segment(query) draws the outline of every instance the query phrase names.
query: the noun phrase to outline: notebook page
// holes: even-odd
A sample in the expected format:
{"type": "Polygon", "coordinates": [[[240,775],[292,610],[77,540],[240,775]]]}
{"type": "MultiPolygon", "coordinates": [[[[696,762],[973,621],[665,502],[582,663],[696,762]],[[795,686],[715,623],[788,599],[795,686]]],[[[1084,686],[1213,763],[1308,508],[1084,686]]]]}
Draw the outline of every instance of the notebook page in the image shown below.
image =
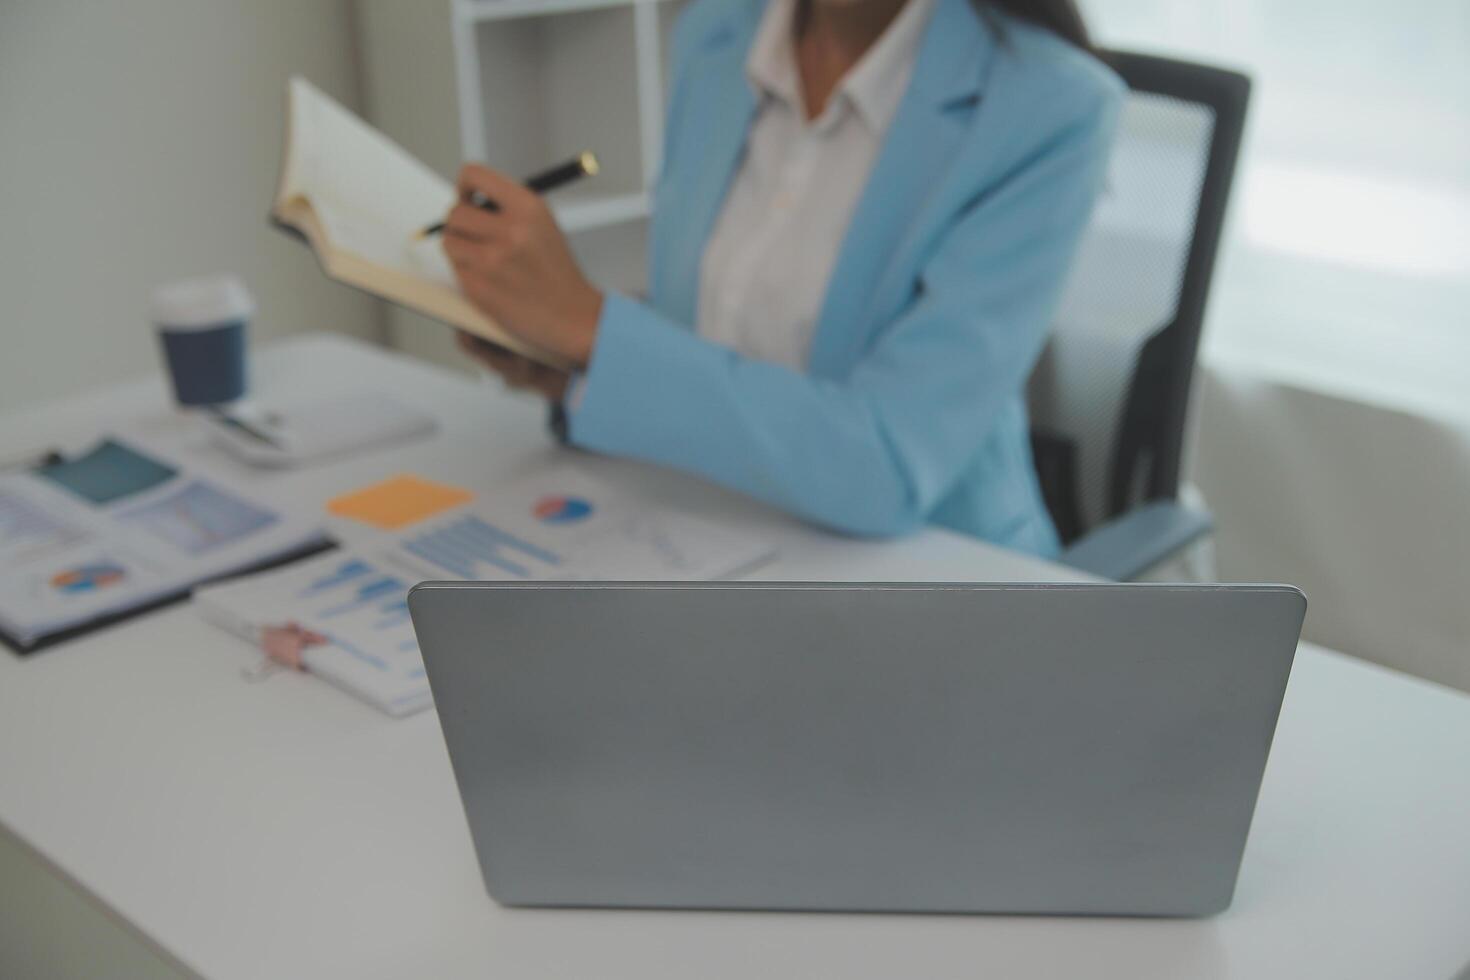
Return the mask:
{"type": "Polygon", "coordinates": [[[383,135],[304,80],[293,77],[290,88],[291,150],[282,195],[308,197],[315,209],[330,208],[335,223],[343,228],[348,238],[338,243],[373,259],[388,254],[382,243],[396,236],[399,244],[392,265],[401,266],[405,260],[403,244],[420,228],[442,217],[452,205],[456,194],[452,185],[383,135]]]}
{"type": "Polygon", "coordinates": [[[376,265],[457,289],[453,271],[442,249],[442,238],[436,237],[420,240],[389,225],[375,216],[351,209],[329,198],[319,198],[313,204],[313,209],[334,250],[352,253],[376,265]]]}

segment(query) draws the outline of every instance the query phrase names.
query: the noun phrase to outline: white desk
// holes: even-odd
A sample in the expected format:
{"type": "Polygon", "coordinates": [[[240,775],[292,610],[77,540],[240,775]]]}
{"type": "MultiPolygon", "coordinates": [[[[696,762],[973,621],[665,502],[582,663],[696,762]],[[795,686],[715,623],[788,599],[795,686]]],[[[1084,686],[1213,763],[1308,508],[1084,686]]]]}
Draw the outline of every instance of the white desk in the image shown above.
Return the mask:
{"type": "MultiPolygon", "coordinates": [[[[24,660],[0,651],[0,823],[177,962],[208,977],[820,977],[970,976],[1033,977],[1450,978],[1470,959],[1470,698],[1318,649],[1303,647],[1298,656],[1232,910],[1205,921],[505,910],[491,902],[482,887],[434,713],[394,721],[308,676],[282,675],[252,686],[238,675],[257,656],[182,605],[24,660]]],[[[550,453],[537,405],[364,346],[322,336],[275,347],[260,357],[255,386],[262,392],[377,386],[436,412],[444,426],[436,439],[286,477],[242,473],[240,481],[313,500],[404,468],[478,487],[509,477],[550,453]]],[[[588,458],[602,476],[782,535],[782,558],[761,573],[770,578],[1046,580],[1066,572],[935,530],[889,545],[838,540],[677,475],[588,458]]],[[[162,443],[183,432],[157,381],[120,387],[0,421],[0,457],[56,442],[76,448],[104,425],[141,417],[162,443]]]]}

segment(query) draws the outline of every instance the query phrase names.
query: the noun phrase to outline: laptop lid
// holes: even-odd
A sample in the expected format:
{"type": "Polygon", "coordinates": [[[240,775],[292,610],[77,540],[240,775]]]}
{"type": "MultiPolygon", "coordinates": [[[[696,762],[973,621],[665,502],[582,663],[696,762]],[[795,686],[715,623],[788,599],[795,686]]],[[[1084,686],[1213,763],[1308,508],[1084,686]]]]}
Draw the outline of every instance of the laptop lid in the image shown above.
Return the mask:
{"type": "Polygon", "coordinates": [[[981,585],[738,583],[425,583],[412,590],[409,605],[487,888],[504,905],[539,905],[1150,915],[1203,915],[1228,906],[1305,609],[1303,594],[1291,587],[1110,584],[981,585]]]}

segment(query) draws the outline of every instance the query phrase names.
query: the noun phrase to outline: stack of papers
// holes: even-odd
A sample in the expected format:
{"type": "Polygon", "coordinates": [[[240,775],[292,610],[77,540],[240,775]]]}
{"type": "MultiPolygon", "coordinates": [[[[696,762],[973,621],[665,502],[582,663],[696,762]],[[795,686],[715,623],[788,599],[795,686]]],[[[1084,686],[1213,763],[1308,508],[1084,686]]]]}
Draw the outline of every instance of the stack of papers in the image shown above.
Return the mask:
{"type": "Polygon", "coordinates": [[[0,476],[0,639],[25,652],[52,638],[104,622],[184,594],[198,583],[268,564],[328,544],[317,520],[300,520],[238,495],[209,474],[184,468],[144,453],[122,441],[111,438],[79,458],[26,472],[0,476]]]}
{"type": "Polygon", "coordinates": [[[567,464],[496,489],[485,500],[473,501],[467,492],[405,475],[331,502],[330,512],[357,521],[364,528],[349,547],[279,570],[197,591],[195,605],[210,621],[254,641],[266,627],[293,624],[324,636],[327,642],[304,651],[306,668],[394,716],[427,708],[431,697],[406,603],[408,589],[425,580],[693,580],[726,577],[770,559],[775,550],[767,543],[709,521],[640,505],[567,464]]]}

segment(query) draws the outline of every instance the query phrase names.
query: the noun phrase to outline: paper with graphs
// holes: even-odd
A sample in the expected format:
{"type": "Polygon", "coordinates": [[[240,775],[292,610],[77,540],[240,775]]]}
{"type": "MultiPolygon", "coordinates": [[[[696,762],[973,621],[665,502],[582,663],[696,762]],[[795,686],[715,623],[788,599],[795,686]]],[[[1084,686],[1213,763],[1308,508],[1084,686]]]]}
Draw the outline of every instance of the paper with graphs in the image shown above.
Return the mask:
{"type": "Polygon", "coordinates": [[[516,580],[688,580],[724,578],[768,560],[775,553],[770,543],[710,521],[641,504],[567,464],[489,491],[476,500],[438,513],[393,533],[363,527],[348,547],[278,571],[197,591],[195,604],[210,621],[257,641],[263,629],[294,625],[323,638],[304,652],[303,661],[309,669],[394,715],[408,714],[430,704],[428,687],[405,600],[411,586],[425,580],[511,581],[516,580]]]}
{"type": "Polygon", "coordinates": [[[235,573],[326,544],[319,517],[294,515],[235,490],[223,476],[156,457],[118,438],[108,438],[83,454],[26,471],[0,475],[0,637],[24,651],[57,636],[98,624],[186,593],[197,583],[235,573]]]}

